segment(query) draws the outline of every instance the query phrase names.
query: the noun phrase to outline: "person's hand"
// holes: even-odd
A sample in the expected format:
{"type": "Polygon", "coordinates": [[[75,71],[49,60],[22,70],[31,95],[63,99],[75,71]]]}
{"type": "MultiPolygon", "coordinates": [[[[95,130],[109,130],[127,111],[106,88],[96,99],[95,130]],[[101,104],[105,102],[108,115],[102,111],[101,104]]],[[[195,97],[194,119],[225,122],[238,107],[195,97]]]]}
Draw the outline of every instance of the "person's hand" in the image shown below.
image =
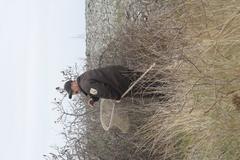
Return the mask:
{"type": "Polygon", "coordinates": [[[91,107],[94,107],[94,102],[92,98],[91,97],[88,101],[88,105],[91,107]]]}

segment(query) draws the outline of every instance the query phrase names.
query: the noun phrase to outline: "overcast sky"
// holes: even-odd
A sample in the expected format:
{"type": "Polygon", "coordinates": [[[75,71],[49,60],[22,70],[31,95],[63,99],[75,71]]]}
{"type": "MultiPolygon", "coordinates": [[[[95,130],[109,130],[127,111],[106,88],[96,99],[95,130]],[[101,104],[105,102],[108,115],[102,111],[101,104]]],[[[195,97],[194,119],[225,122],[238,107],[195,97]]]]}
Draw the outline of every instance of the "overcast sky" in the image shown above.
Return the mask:
{"type": "Polygon", "coordinates": [[[53,105],[50,103],[57,94],[55,90],[56,86],[60,85],[61,78],[60,71],[69,65],[73,65],[81,59],[85,58],[85,7],[85,0],[0,0],[0,52],[1,56],[0,61],[1,84],[0,123],[1,127],[0,138],[0,160],[38,160],[43,159],[42,155],[51,151],[50,145],[61,143],[61,136],[58,135],[59,130],[54,123],[56,119],[56,112],[52,111],[53,105]],[[79,35],[82,38],[73,38],[79,35]]]}

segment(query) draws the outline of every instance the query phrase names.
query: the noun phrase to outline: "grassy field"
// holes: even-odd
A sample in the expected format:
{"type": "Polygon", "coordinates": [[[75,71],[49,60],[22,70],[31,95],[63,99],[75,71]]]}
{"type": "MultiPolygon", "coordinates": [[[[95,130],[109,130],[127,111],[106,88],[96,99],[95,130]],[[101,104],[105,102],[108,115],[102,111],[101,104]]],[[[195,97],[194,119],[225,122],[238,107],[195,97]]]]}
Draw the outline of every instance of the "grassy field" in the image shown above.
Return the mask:
{"type": "Polygon", "coordinates": [[[161,154],[163,159],[240,159],[240,153],[239,151],[240,143],[239,133],[240,129],[239,97],[240,89],[240,47],[239,43],[240,29],[240,9],[239,11],[240,2],[234,1],[186,1],[178,6],[172,15],[177,21],[183,25],[184,29],[183,38],[187,44],[182,48],[182,55],[183,59],[177,62],[177,77],[182,80],[180,96],[183,103],[179,106],[179,110],[173,112],[166,109],[164,113],[164,121],[162,111],[155,114],[148,124],[142,128],[147,144],[151,146],[153,154],[161,154]]]}
{"type": "MultiPolygon", "coordinates": [[[[240,159],[240,62],[240,2],[235,0],[184,0],[140,1],[130,0],[125,3],[116,0],[114,13],[113,24],[109,25],[115,27],[114,33],[110,39],[106,39],[107,44],[101,50],[101,55],[97,60],[96,67],[112,64],[121,64],[142,72],[155,61],[157,65],[138,85],[139,92],[143,97],[139,99],[128,99],[124,109],[128,111],[131,124],[129,134],[122,134],[114,129],[107,133],[99,131],[103,136],[96,136],[96,141],[89,146],[99,144],[99,149],[103,146],[112,146],[105,151],[101,149],[101,157],[111,157],[113,153],[118,155],[116,159],[171,159],[220,160],[240,159]],[[165,95],[160,97],[154,96],[146,101],[145,95],[154,93],[165,95]],[[156,87],[149,86],[142,88],[145,82],[162,85],[156,87]]],[[[94,132],[99,124],[94,124],[94,132]]],[[[95,147],[96,154],[100,152],[95,147]]]]}

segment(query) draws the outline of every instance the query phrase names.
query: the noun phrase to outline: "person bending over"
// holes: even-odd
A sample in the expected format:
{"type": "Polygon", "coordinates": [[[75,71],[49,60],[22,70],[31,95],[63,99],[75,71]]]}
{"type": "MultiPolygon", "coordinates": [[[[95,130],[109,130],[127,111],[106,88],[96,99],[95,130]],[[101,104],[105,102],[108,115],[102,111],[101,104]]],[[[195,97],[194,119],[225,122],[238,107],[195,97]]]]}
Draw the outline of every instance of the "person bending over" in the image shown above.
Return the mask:
{"type": "Polygon", "coordinates": [[[72,95],[79,94],[80,92],[87,96],[90,96],[90,100],[89,98],[88,103],[90,106],[93,106],[95,101],[96,102],[101,98],[109,99],[120,100],[121,96],[128,88],[132,82],[131,74],[133,71],[123,66],[117,65],[113,65],[102,68],[100,68],[87,71],[82,74],[75,80],[71,80],[67,81],[64,85],[64,88],[67,92],[70,99],[72,98],[72,95]]]}

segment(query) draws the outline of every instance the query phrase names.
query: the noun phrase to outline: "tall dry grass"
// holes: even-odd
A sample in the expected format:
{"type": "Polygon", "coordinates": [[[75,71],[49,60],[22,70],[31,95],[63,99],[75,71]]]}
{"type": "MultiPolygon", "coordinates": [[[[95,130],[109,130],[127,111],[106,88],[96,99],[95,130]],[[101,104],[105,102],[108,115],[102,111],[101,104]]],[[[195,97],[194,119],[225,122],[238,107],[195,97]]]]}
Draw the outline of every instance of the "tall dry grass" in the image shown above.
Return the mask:
{"type": "MultiPolygon", "coordinates": [[[[156,101],[149,101],[143,106],[156,109],[154,114],[145,125],[141,127],[135,135],[139,136],[142,142],[137,151],[147,151],[155,159],[240,159],[240,151],[239,153],[240,141],[239,135],[240,127],[239,99],[240,89],[240,47],[239,43],[240,35],[240,2],[232,0],[232,1],[217,0],[207,1],[187,0],[185,1],[169,1],[167,4],[168,9],[163,11],[156,11],[148,17],[148,21],[144,23],[135,25],[130,23],[109,45],[104,53],[114,55],[118,59],[117,63],[122,63],[138,71],[144,71],[151,63],[156,62],[158,66],[140,83],[140,87],[146,82],[158,83],[164,84],[157,87],[145,87],[144,92],[162,93],[165,97],[156,101]]],[[[103,54],[102,59],[103,64],[114,63],[103,54]]]]}
{"type": "Polygon", "coordinates": [[[129,133],[125,134],[114,128],[107,132],[103,131],[100,124],[98,110],[91,110],[79,117],[80,107],[73,107],[74,123],[65,123],[69,129],[65,134],[68,141],[61,151],[66,151],[62,154],[69,156],[67,151],[72,152],[70,157],[75,156],[84,157],[81,159],[130,159],[175,160],[180,159],[203,160],[225,160],[240,159],[240,115],[239,111],[240,105],[240,40],[240,2],[235,0],[199,0],[172,0],[154,1],[150,0],[141,2],[152,3],[155,7],[143,21],[136,23],[128,20],[111,41],[97,60],[100,66],[112,64],[121,64],[138,71],[144,72],[155,61],[156,66],[134,89],[133,98],[127,98],[122,101],[123,109],[127,110],[131,124],[129,133]],[[80,122],[87,127],[82,134],[80,122]],[[136,93],[140,98],[134,98],[136,93]]]}
{"type": "MultiPolygon", "coordinates": [[[[155,26],[150,27],[156,35],[162,35],[159,33],[171,31],[170,27],[175,28],[173,24],[180,26],[182,34],[177,34],[176,39],[167,34],[171,38],[166,40],[165,44],[173,44],[176,48],[169,48],[166,53],[172,55],[172,51],[177,51],[174,57],[179,57],[176,61],[166,61],[170,66],[168,67],[159,66],[158,72],[172,73],[168,76],[173,78],[175,83],[168,83],[172,87],[167,87],[166,94],[174,92],[166,104],[159,103],[153,104],[159,107],[153,117],[136,133],[142,136],[143,141],[141,149],[150,150],[152,155],[158,155],[156,159],[240,159],[240,154],[239,150],[240,144],[239,132],[240,128],[240,114],[238,109],[239,103],[240,83],[240,55],[239,51],[240,21],[240,3],[236,1],[185,1],[177,6],[170,12],[165,15],[169,16],[167,20],[162,22],[169,26],[163,30],[159,30],[156,26],[161,25],[163,16],[158,16],[154,17],[155,26]],[[175,23],[167,24],[168,21],[174,21],[175,23]],[[177,45],[172,43],[175,39],[177,45]],[[165,67],[171,70],[164,70],[165,67]]],[[[157,59],[154,55],[165,56],[164,52],[150,51],[154,54],[152,62],[157,59]]],[[[144,34],[140,38],[145,45],[150,41],[145,42],[144,34]]],[[[161,46],[162,42],[153,39],[155,43],[161,46]]],[[[142,53],[138,52],[139,57],[147,57],[142,53]]],[[[153,42],[148,48],[152,47],[153,42]]]]}

